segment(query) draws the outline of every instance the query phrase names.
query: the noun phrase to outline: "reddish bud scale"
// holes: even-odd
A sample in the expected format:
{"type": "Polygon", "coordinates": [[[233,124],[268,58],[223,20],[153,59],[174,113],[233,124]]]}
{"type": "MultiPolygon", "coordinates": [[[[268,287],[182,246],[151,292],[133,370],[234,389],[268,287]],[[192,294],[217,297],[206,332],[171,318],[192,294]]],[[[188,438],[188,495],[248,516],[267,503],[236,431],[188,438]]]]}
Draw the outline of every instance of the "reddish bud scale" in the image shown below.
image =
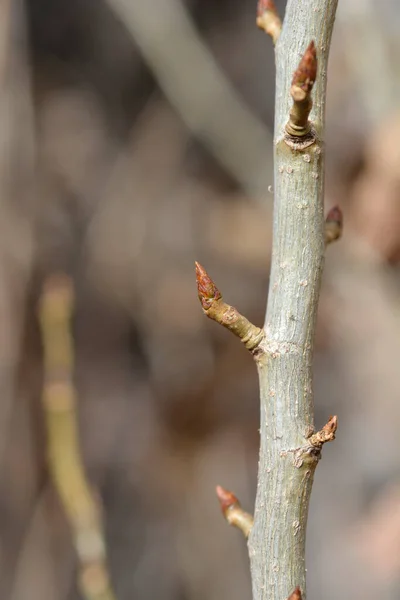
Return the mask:
{"type": "Polygon", "coordinates": [[[302,600],[302,596],[301,592],[300,587],[296,587],[294,591],[292,593],[288,598],[288,600],[302,600]]]}
{"type": "Polygon", "coordinates": [[[308,94],[311,91],[317,75],[317,59],[314,41],[311,41],[300,62],[298,67],[293,76],[292,85],[300,88],[308,94]]]}
{"type": "Polygon", "coordinates": [[[237,497],[230,491],[225,489],[221,486],[216,486],[216,492],[220,505],[222,512],[225,516],[228,510],[233,507],[238,506],[239,503],[237,497]]]}
{"type": "Polygon", "coordinates": [[[257,10],[257,16],[260,17],[266,12],[271,12],[278,15],[276,6],[274,0],[260,0],[258,1],[257,10]]]}
{"type": "Polygon", "coordinates": [[[221,299],[222,295],[212,280],[209,276],[204,268],[197,262],[195,262],[196,270],[196,278],[198,290],[198,296],[203,308],[203,309],[207,310],[215,300],[221,299]]]}
{"type": "Polygon", "coordinates": [[[328,213],[326,218],[326,222],[328,223],[332,222],[337,223],[341,226],[343,225],[343,214],[339,206],[334,206],[328,213]]]}

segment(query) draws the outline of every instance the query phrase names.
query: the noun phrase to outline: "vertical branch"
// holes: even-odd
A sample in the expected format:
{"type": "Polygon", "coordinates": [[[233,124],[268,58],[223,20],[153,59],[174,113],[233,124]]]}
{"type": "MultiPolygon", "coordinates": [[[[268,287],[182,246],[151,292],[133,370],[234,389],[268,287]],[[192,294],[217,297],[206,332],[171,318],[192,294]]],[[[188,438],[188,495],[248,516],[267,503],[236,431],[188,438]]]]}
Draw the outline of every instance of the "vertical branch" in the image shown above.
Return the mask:
{"type": "MultiPolygon", "coordinates": [[[[324,149],[323,144],[327,61],[337,0],[288,0],[282,31],[276,44],[276,108],[274,149],[275,195],[272,264],[263,349],[257,356],[260,384],[261,416],[260,460],[254,522],[249,541],[253,594],[253,600],[281,600],[290,596],[295,588],[298,597],[305,596],[305,536],[309,502],[315,468],[319,459],[323,441],[333,439],[334,435],[312,435],[314,430],[312,365],[315,328],[325,245],[323,206],[324,172],[324,149]]],[[[336,429],[336,419],[331,419],[323,431],[336,429]]]]}
{"type": "Polygon", "coordinates": [[[46,282],[42,295],[39,312],[42,332],[44,350],[45,380],[43,395],[43,402],[47,431],[47,442],[49,466],[50,472],[71,527],[80,564],[79,582],[82,593],[86,600],[115,600],[111,590],[106,563],[105,545],[99,508],[85,474],[80,452],[77,424],[76,403],[76,395],[73,383],[73,351],[70,327],[73,299],[72,283],[65,276],[54,276],[46,282]]]}

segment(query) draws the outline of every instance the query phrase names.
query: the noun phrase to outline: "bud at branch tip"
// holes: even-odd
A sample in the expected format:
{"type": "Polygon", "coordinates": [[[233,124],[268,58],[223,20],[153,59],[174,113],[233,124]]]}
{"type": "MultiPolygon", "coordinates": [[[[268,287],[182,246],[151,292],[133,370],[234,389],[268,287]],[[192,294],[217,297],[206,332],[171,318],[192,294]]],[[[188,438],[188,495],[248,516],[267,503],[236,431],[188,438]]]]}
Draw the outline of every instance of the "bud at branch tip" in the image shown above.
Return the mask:
{"type": "Polygon", "coordinates": [[[227,510],[236,506],[240,506],[237,498],[231,491],[227,490],[221,486],[217,485],[216,490],[217,497],[219,501],[222,512],[225,517],[227,510]]]}
{"type": "Polygon", "coordinates": [[[327,245],[337,240],[342,236],[343,228],[343,215],[341,210],[339,206],[334,206],[328,213],[325,223],[325,244],[327,245]]]}
{"type": "Polygon", "coordinates": [[[311,445],[317,448],[322,448],[323,444],[330,442],[334,440],[338,425],[338,419],[336,415],[334,416],[330,416],[328,421],[324,427],[319,431],[313,434],[309,439],[311,445]]]}
{"type": "Polygon", "coordinates": [[[229,330],[240,339],[247,349],[256,355],[256,351],[264,337],[264,331],[251,323],[233,307],[229,305],[222,300],[222,295],[204,268],[196,261],[196,277],[199,299],[206,316],[220,324],[229,330]]]}
{"type": "Polygon", "coordinates": [[[295,72],[294,71],[290,92],[293,100],[293,104],[286,127],[286,132],[293,138],[303,138],[309,135],[311,130],[311,125],[309,121],[309,117],[312,107],[311,92],[317,76],[317,55],[314,41],[311,41],[304,53],[295,72]]]}
{"type": "Polygon", "coordinates": [[[213,302],[222,298],[222,296],[220,292],[204,268],[197,262],[195,262],[196,272],[196,278],[198,290],[198,296],[202,306],[205,311],[210,307],[213,302]]]}
{"type": "Polygon", "coordinates": [[[274,0],[259,0],[257,7],[257,16],[256,23],[259,28],[264,30],[272,39],[274,46],[276,43],[282,30],[282,23],[280,18],[274,0]]]}
{"type": "Polygon", "coordinates": [[[311,91],[316,78],[317,72],[317,58],[315,45],[314,41],[311,41],[299,63],[298,67],[293,76],[292,81],[292,86],[300,88],[308,95],[311,91]]]}
{"type": "Polygon", "coordinates": [[[248,538],[253,525],[253,516],[243,510],[239,501],[235,495],[230,491],[225,489],[221,486],[217,485],[216,488],[216,492],[220,505],[224,517],[229,524],[241,530],[244,536],[248,538]]]}

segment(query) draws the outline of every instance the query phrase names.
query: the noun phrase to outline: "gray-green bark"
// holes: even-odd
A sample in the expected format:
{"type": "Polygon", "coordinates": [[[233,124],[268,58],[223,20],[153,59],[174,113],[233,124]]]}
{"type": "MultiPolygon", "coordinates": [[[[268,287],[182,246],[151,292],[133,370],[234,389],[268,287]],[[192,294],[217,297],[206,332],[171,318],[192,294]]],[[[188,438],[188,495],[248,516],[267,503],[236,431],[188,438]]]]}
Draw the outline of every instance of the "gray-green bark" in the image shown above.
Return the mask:
{"type": "Polygon", "coordinates": [[[259,372],[261,404],[261,437],[258,485],[253,529],[249,541],[253,596],[253,600],[285,600],[296,586],[300,586],[305,599],[305,535],[309,502],[314,473],[319,457],[319,451],[311,446],[308,438],[314,427],[312,377],[313,348],[316,318],[324,256],[324,220],[323,216],[324,152],[323,142],[327,61],[337,0],[288,0],[282,32],[276,46],[276,61],[275,176],[274,232],[271,275],[265,329],[266,337],[257,360],[259,372]],[[315,142],[303,149],[289,147],[284,140],[284,129],[292,104],[290,93],[291,79],[302,55],[312,39],[317,45],[318,73],[312,96],[314,103],[310,117],[316,132],[315,142]]]}

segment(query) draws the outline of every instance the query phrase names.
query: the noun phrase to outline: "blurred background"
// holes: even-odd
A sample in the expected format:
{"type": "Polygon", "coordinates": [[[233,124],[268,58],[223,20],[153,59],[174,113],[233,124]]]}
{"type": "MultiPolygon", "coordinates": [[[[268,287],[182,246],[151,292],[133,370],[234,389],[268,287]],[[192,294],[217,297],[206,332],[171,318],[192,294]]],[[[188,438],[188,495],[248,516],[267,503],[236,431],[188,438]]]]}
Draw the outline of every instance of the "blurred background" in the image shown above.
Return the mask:
{"type": "MultiPolygon", "coordinates": [[[[235,338],[203,316],[195,293],[194,259],[204,264],[228,300],[256,324],[263,324],[268,285],[273,194],[271,139],[274,108],[274,54],[270,39],[255,27],[256,0],[5,0],[0,7],[0,594],[2,600],[79,600],[76,582],[77,561],[67,520],[48,473],[42,403],[43,350],[37,312],[41,286],[48,275],[61,271],[73,277],[76,296],[73,326],[79,428],[83,461],[101,503],[111,578],[117,600],[139,599],[186,600],[251,600],[246,543],[222,518],[213,490],[218,483],[235,491],[245,508],[252,510],[255,492],[258,445],[258,381],[253,362],[235,338]]],[[[344,238],[327,251],[315,355],[315,407],[317,428],[332,414],[340,416],[337,440],[325,448],[314,486],[308,528],[308,599],[387,600],[400,597],[400,269],[400,10],[397,0],[340,2],[332,43],[328,84],[326,209],[340,203],[345,217],[344,238]]],[[[281,16],[285,2],[277,2],[281,16]]]]}

